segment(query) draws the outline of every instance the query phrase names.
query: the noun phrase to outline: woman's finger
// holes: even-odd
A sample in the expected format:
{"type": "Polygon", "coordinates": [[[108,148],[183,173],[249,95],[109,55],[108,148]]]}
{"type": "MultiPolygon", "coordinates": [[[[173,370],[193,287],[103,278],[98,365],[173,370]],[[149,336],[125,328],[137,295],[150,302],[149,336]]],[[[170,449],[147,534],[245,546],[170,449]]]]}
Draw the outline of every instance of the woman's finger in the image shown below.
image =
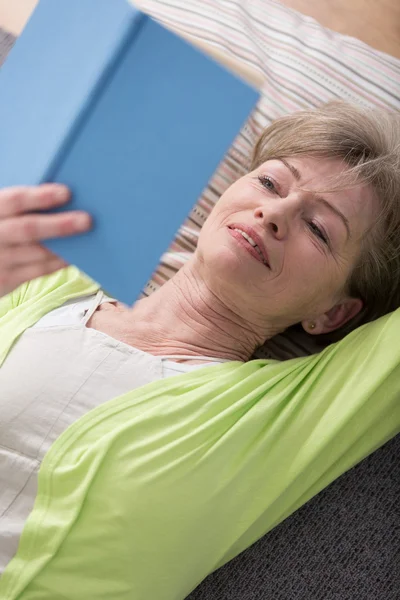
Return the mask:
{"type": "Polygon", "coordinates": [[[71,196],[69,189],[65,186],[60,184],[44,184],[36,187],[30,186],[17,186],[9,188],[0,189],[0,220],[30,212],[40,210],[47,210],[63,204],[69,200],[71,196]]]}
{"type": "Polygon", "coordinates": [[[67,213],[46,215],[34,214],[27,214],[0,220],[0,247],[5,246],[19,244],[25,244],[51,238],[63,237],[80,233],[89,229],[91,225],[91,219],[89,214],[82,211],[72,211],[67,213]]]}

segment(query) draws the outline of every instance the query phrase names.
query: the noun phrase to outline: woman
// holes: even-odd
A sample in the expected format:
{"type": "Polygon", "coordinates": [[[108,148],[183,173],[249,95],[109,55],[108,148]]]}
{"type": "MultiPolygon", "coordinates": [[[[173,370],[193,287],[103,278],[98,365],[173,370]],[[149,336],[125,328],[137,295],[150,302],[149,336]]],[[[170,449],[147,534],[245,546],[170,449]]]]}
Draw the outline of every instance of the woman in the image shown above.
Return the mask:
{"type": "MultiPolygon", "coordinates": [[[[69,193],[61,185],[3,191],[0,206],[3,273],[0,329],[3,333],[0,378],[2,422],[0,440],[3,451],[1,480],[8,486],[2,501],[0,559],[3,570],[15,553],[25,524],[38,494],[16,555],[2,581],[4,598],[53,598],[62,588],[64,597],[183,598],[206,574],[235,555],[398,430],[398,412],[394,413],[396,355],[383,365],[380,346],[375,348],[375,363],[365,368],[364,377],[376,366],[382,374],[384,398],[378,407],[372,390],[357,392],[361,356],[355,356],[361,338],[351,336],[322,355],[284,364],[256,361],[245,364],[264,341],[298,323],[311,335],[342,333],[400,307],[399,265],[400,197],[400,122],[397,115],[365,110],[342,103],[333,103],[314,111],[295,114],[277,121],[263,133],[256,146],[250,172],[231,186],[221,197],[202,230],[195,255],[155,294],[128,307],[105,295],[71,268],[36,243],[39,239],[76,232],[71,215],[19,216],[26,212],[67,201],[69,193]],[[190,370],[196,373],[166,383],[158,380],[190,370]],[[17,288],[22,283],[56,271],[51,277],[17,288]],[[351,401],[341,399],[350,384],[353,395],[351,401]],[[42,459],[41,480],[37,494],[37,471],[42,459]],[[212,516],[215,520],[211,530],[204,526],[212,516]],[[198,367],[227,362],[204,371],[198,367]],[[133,395],[127,392],[153,382],[133,395]],[[362,397],[366,415],[359,416],[362,397]],[[271,480],[263,492],[265,474],[271,480]],[[325,420],[330,430],[319,431],[325,420]]],[[[370,326],[359,335],[378,335],[370,326]]]]}

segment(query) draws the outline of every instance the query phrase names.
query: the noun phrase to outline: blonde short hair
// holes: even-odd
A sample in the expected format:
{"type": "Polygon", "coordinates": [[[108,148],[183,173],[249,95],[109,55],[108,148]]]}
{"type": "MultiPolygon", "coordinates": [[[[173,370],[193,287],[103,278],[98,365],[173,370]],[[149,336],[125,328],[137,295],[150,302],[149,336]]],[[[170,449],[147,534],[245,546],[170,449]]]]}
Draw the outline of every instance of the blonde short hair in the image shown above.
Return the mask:
{"type": "Polygon", "coordinates": [[[379,217],[363,238],[361,255],[346,284],[344,291],[352,297],[362,298],[364,305],[363,311],[333,335],[330,341],[339,339],[356,327],[397,309],[400,305],[400,113],[381,109],[365,108],[342,101],[334,101],[326,104],[315,110],[300,111],[277,120],[263,132],[254,149],[251,164],[252,171],[267,160],[300,156],[342,159],[349,168],[340,179],[332,179],[323,191],[331,191],[365,183],[371,186],[379,204],[379,217]]]}

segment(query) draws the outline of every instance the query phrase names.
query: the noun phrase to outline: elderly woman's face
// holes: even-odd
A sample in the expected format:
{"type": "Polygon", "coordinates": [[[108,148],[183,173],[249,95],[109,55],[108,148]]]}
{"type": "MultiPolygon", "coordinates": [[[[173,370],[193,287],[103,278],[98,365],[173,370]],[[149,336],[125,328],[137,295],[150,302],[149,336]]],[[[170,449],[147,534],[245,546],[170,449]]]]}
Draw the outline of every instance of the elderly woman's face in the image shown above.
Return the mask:
{"type": "Polygon", "coordinates": [[[340,160],[297,157],[285,160],[270,160],[237,181],[222,195],[202,229],[196,254],[205,275],[219,296],[225,296],[237,308],[261,318],[274,317],[282,328],[306,319],[314,319],[329,310],[342,300],[344,285],[360,254],[362,236],[371,224],[375,214],[373,194],[368,187],[360,185],[352,189],[320,194],[315,191],[327,188],[328,178],[344,171],[346,167],[340,160]],[[312,191],[301,191],[300,186],[312,191]]]}

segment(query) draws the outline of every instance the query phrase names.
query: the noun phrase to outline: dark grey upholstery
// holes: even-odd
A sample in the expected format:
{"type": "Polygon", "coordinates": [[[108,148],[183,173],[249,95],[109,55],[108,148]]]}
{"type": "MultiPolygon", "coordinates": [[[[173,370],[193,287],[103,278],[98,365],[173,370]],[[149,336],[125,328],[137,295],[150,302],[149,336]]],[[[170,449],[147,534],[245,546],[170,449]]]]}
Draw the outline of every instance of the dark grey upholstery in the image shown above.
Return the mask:
{"type": "Polygon", "coordinates": [[[211,575],[186,600],[400,600],[400,436],[398,436],[343,475],[286,520],[241,555],[211,575]]]}
{"type": "MultiPolygon", "coordinates": [[[[240,556],[209,577],[186,600],[400,600],[400,436],[396,437],[331,485],[240,556]]],[[[14,37],[0,29],[0,65],[14,42],[14,37]]]]}

